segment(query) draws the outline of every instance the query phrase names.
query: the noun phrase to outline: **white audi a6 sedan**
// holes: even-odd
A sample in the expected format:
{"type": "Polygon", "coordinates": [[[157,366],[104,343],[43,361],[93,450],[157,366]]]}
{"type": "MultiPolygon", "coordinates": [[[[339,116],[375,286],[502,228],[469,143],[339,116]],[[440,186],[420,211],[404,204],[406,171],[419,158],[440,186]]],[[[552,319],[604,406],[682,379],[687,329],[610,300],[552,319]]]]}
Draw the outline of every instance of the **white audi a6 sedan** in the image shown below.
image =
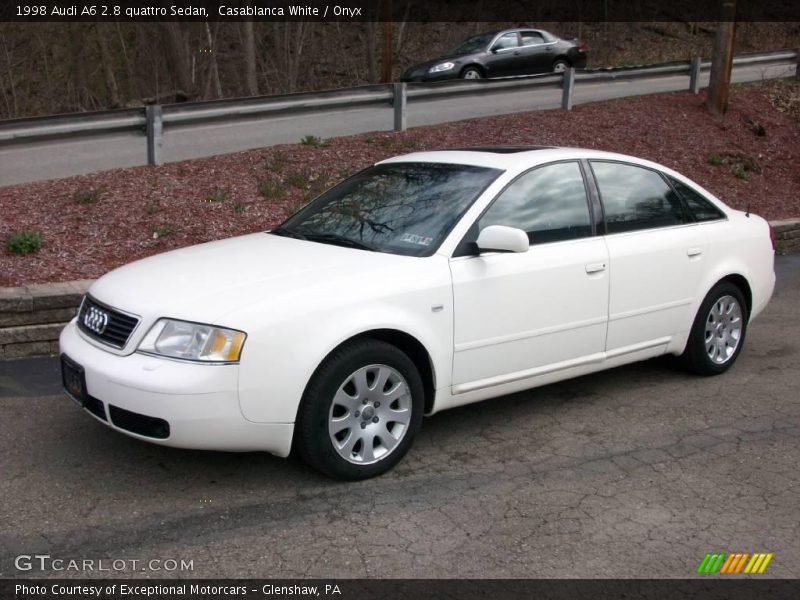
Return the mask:
{"type": "Polygon", "coordinates": [[[775,285],[771,228],[762,218],[731,209],[695,183],[663,166],[628,156],[579,149],[507,147],[413,153],[377,163],[330,189],[274,230],[181,249],[128,264],[95,281],[76,315],[60,336],[63,382],[68,393],[99,421],[137,439],[178,447],[238,451],[264,450],[285,457],[293,447],[312,465],[333,478],[360,479],[386,472],[406,454],[426,414],[665,354],[679,355],[694,372],[711,376],[729,369],[742,349],[748,324],[766,306],[775,285]]]}

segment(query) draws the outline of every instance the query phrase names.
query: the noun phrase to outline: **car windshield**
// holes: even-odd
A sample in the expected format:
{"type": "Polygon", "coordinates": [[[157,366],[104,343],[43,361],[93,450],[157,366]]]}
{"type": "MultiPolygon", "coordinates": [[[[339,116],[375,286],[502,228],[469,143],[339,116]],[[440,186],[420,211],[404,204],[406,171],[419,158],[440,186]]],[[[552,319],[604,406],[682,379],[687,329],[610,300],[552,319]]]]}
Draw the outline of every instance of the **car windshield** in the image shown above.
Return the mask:
{"type": "Polygon", "coordinates": [[[434,252],[458,220],[485,188],[501,174],[502,170],[466,165],[435,163],[408,163],[378,164],[357,174],[324,193],[270,233],[318,242],[410,256],[427,256],[434,252]]]}
{"type": "Polygon", "coordinates": [[[470,54],[481,50],[485,50],[486,48],[495,36],[495,33],[483,34],[474,36],[460,43],[457,47],[453,48],[449,54],[454,55],[470,54]]]}

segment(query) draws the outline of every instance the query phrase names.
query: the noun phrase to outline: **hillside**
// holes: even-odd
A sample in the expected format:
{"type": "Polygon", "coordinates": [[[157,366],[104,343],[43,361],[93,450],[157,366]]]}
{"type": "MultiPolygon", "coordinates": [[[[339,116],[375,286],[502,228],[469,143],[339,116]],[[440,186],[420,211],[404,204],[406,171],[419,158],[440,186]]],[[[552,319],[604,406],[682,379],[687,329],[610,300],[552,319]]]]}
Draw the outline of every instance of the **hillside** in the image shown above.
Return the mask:
{"type": "MultiPolygon", "coordinates": [[[[190,100],[284,93],[354,86],[379,81],[383,28],[377,23],[1,23],[0,28],[0,119],[14,118],[190,100]]],[[[714,23],[643,22],[637,23],[541,23],[542,27],[567,38],[578,37],[586,42],[590,67],[642,64],[711,55],[714,23]]],[[[409,65],[435,57],[473,33],[532,23],[429,23],[395,22],[392,33],[394,79],[409,65]]],[[[736,53],[800,47],[800,22],[788,23],[740,23],[737,30],[736,53]]]]}
{"type": "Polygon", "coordinates": [[[498,144],[540,144],[587,147],[631,154],[663,163],[690,177],[736,208],[750,210],[771,219],[800,216],[800,123],[797,110],[799,84],[791,81],[735,87],[728,115],[711,118],[702,106],[703,97],[686,92],[636,97],[578,106],[568,116],[561,110],[522,113],[412,129],[403,133],[381,132],[267,148],[166,165],[113,170],[85,176],[0,188],[0,241],[17,231],[39,231],[43,244],[40,252],[21,257],[0,251],[0,286],[91,278],[130,261],[178,247],[272,228],[318,193],[352,173],[388,156],[419,150],[498,144]]]}

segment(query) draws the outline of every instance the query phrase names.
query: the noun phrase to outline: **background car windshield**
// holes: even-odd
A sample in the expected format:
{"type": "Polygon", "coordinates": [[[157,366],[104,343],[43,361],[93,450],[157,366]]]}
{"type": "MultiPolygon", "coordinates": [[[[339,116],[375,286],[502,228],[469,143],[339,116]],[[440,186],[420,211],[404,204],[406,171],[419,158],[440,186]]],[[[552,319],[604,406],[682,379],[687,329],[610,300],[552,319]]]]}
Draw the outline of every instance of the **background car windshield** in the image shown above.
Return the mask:
{"type": "Polygon", "coordinates": [[[454,55],[465,54],[469,54],[483,50],[485,50],[488,45],[494,37],[494,34],[482,34],[469,38],[461,43],[449,53],[454,55]]]}
{"type": "Polygon", "coordinates": [[[374,166],[359,173],[326,192],[284,223],[280,228],[315,241],[327,238],[354,242],[374,250],[411,256],[431,255],[467,209],[486,187],[500,175],[501,170],[465,165],[430,163],[395,163],[374,166]]]}

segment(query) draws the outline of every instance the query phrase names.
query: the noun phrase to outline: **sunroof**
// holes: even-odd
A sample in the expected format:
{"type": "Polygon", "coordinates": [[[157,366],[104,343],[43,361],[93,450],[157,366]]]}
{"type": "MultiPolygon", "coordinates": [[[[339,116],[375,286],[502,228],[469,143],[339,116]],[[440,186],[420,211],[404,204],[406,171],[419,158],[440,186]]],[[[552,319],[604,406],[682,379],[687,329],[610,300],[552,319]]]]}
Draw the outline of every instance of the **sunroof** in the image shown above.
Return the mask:
{"type": "Polygon", "coordinates": [[[557,148],[553,146],[535,145],[530,145],[528,146],[481,146],[446,149],[449,151],[460,151],[483,152],[502,154],[510,154],[537,150],[557,148]]]}

